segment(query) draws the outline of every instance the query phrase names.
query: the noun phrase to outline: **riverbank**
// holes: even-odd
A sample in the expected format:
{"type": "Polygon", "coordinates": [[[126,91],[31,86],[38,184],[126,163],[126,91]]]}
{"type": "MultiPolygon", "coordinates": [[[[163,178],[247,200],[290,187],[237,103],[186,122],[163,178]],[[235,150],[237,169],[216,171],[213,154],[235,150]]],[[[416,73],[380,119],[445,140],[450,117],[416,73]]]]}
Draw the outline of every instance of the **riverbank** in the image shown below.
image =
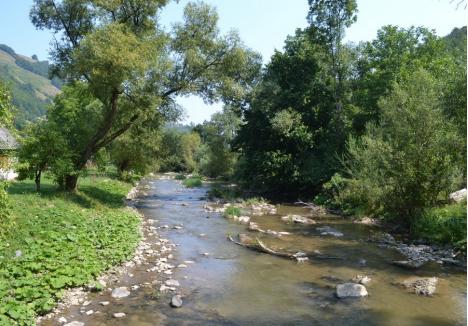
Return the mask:
{"type": "Polygon", "coordinates": [[[0,324],[11,324],[34,325],[36,316],[49,312],[65,294],[65,289],[87,285],[91,289],[99,290],[104,286],[95,279],[104,271],[132,257],[140,239],[139,229],[141,220],[139,214],[125,205],[124,199],[133,185],[104,177],[89,176],[80,179],[79,191],[75,193],[59,192],[51,179],[44,178],[41,193],[35,193],[34,182],[26,181],[12,183],[8,189],[11,206],[11,215],[14,225],[7,234],[0,249],[0,324]]]}

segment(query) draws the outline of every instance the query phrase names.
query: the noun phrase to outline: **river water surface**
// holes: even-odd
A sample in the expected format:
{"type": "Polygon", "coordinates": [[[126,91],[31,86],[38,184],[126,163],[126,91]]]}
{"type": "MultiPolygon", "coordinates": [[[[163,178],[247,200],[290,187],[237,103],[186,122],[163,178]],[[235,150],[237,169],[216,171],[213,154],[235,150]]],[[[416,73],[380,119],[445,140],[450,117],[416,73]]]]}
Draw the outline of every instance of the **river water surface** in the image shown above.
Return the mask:
{"type": "Polygon", "coordinates": [[[257,222],[261,228],[293,233],[280,239],[265,235],[262,240],[270,246],[298,251],[308,251],[319,250],[326,255],[342,257],[338,260],[322,259],[299,263],[282,258],[248,250],[226,240],[226,234],[248,233],[245,225],[236,224],[215,213],[206,213],[203,208],[207,187],[187,189],[175,180],[149,180],[150,189],[140,199],[138,208],[147,217],[159,220],[160,225],[169,225],[168,231],[161,231],[163,235],[178,245],[175,257],[179,263],[187,260],[196,262],[185,269],[178,271],[172,277],[180,281],[184,304],[180,309],[167,308],[167,300],[160,300],[153,305],[143,304],[140,310],[142,325],[157,325],[144,318],[146,310],[151,310],[150,317],[156,308],[168,317],[163,323],[170,325],[366,325],[466,325],[466,272],[433,264],[416,271],[407,271],[388,263],[392,260],[403,258],[392,249],[383,249],[366,241],[373,230],[367,226],[354,224],[338,216],[315,217],[318,224],[308,226],[284,224],[279,217],[289,214],[310,214],[308,209],[289,206],[278,206],[278,215],[253,216],[252,221],[257,222]],[[367,287],[370,296],[363,299],[337,299],[334,295],[335,285],[341,281],[348,281],[358,274],[368,275],[373,279],[367,287]],[[440,279],[436,295],[432,297],[423,297],[408,292],[392,284],[411,276],[436,276],[440,279]],[[344,233],[343,237],[322,236],[314,229],[323,225],[331,226],[344,233]],[[183,225],[183,229],[173,230],[172,225],[183,225]]]}
{"type": "MultiPolygon", "coordinates": [[[[82,320],[87,325],[133,325],[137,326],[180,325],[393,325],[466,325],[466,271],[430,264],[416,271],[410,271],[391,265],[390,261],[403,258],[396,250],[380,248],[375,244],[366,241],[375,230],[368,226],[355,224],[338,216],[313,217],[318,223],[314,225],[293,225],[282,222],[280,217],[289,214],[310,215],[309,209],[278,204],[276,215],[252,216],[252,220],[263,229],[292,232],[280,238],[248,231],[245,225],[237,224],[216,213],[207,213],[204,209],[207,186],[188,189],[175,180],[156,179],[143,181],[139,189],[144,189],[135,202],[137,209],[158,228],[159,235],[176,244],[172,264],[177,265],[189,261],[186,268],[175,268],[169,277],[179,281],[181,286],[175,292],[182,295],[184,305],[179,309],[170,308],[169,303],[173,293],[157,294],[160,285],[141,287],[125,299],[112,300],[109,292],[91,295],[92,303],[85,309],[94,309],[95,313],[89,316],[72,307],[66,314],[68,320],[82,320]],[[312,252],[316,250],[342,259],[311,259],[303,263],[249,250],[227,240],[227,234],[235,235],[248,232],[252,237],[260,237],[267,246],[286,250],[312,252]],[[358,274],[371,276],[372,282],[366,286],[370,296],[360,299],[337,299],[334,294],[336,284],[349,281],[358,274]],[[410,293],[393,284],[411,276],[436,277],[440,280],[434,297],[425,297],[410,293]],[[327,225],[343,233],[343,237],[323,236],[315,228],[327,225]],[[118,311],[127,313],[125,318],[115,319],[111,314],[118,311]],[[110,305],[102,308],[97,302],[109,299],[110,305]],[[179,230],[173,226],[182,226],[179,230]]],[[[130,279],[121,281],[127,286],[134,282],[154,281],[156,276],[141,268],[133,271],[130,279]]]]}

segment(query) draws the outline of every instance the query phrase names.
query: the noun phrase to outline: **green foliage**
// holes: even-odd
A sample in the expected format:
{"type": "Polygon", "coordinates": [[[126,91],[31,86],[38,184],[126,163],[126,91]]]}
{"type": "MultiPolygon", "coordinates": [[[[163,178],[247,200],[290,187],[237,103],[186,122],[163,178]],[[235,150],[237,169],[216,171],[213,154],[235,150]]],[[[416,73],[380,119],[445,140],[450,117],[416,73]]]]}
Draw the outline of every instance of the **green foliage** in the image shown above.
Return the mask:
{"type": "Polygon", "coordinates": [[[440,198],[446,198],[449,192],[454,189],[454,183],[461,172],[455,161],[455,154],[462,149],[463,143],[454,131],[453,125],[444,118],[436,82],[426,71],[420,69],[402,83],[394,85],[392,93],[379,102],[382,113],[380,125],[369,124],[365,135],[360,139],[351,138],[348,143],[348,157],[346,163],[350,179],[340,196],[342,200],[362,208],[367,213],[375,215],[385,215],[409,224],[422,213],[425,208],[435,206],[440,198]]]}
{"type": "Polygon", "coordinates": [[[183,185],[188,188],[201,187],[202,185],[202,181],[200,177],[196,176],[191,176],[191,177],[184,179],[182,182],[183,185]]]}
{"type": "Polygon", "coordinates": [[[85,177],[82,181],[80,193],[69,193],[57,192],[50,180],[46,178],[42,194],[35,193],[33,182],[19,182],[11,185],[8,190],[11,200],[11,211],[15,226],[7,231],[2,239],[0,249],[0,324],[34,325],[36,314],[44,314],[51,310],[64,289],[88,284],[104,270],[123,261],[132,255],[139,238],[138,228],[139,222],[138,215],[124,206],[123,201],[131,185],[104,178],[92,179],[85,177]]]}
{"type": "Polygon", "coordinates": [[[187,177],[183,174],[177,174],[175,177],[176,180],[185,180],[187,177]]]}
{"type": "Polygon", "coordinates": [[[14,108],[12,102],[12,97],[9,89],[1,82],[0,83],[0,126],[5,127],[11,127],[12,125],[13,116],[14,108]]]}
{"type": "Polygon", "coordinates": [[[225,217],[240,216],[241,214],[241,209],[237,207],[231,206],[230,206],[225,209],[224,214],[225,217]]]}
{"type": "Polygon", "coordinates": [[[453,245],[466,253],[466,247],[467,209],[466,202],[463,203],[451,204],[441,207],[428,209],[423,214],[415,223],[412,228],[413,234],[417,237],[424,239],[433,243],[453,245]]]}
{"type": "MultiPolygon", "coordinates": [[[[153,118],[156,110],[172,105],[177,95],[197,94],[207,102],[221,100],[226,102],[242,100],[250,85],[257,76],[260,68],[260,56],[243,46],[237,34],[232,32],[225,36],[220,35],[217,25],[217,16],[213,8],[203,3],[188,3],[184,11],[184,21],[175,25],[169,34],[158,28],[159,10],[167,4],[166,0],[113,1],[109,0],[83,2],[79,1],[65,1],[58,3],[36,0],[29,17],[37,28],[49,29],[63,36],[51,53],[54,60],[54,73],[59,76],[65,76],[72,81],[83,81],[88,92],[101,108],[93,111],[95,119],[88,125],[89,131],[79,137],[81,146],[76,147],[72,156],[73,168],[65,176],[65,188],[75,190],[79,173],[90,159],[102,148],[107,146],[133,126],[153,118]]],[[[182,155],[189,171],[195,167],[189,149],[197,143],[192,136],[183,136],[182,155]]],[[[66,130],[68,124],[75,125],[75,116],[67,115],[63,125],[66,130]]],[[[85,103],[76,102],[77,110],[86,108],[85,103]]]]}
{"type": "Polygon", "coordinates": [[[161,149],[159,156],[160,171],[166,172],[170,171],[179,172],[192,172],[195,170],[196,166],[195,156],[200,147],[201,141],[199,134],[193,132],[179,131],[174,128],[167,128],[163,131],[161,149]]]}
{"type": "Polygon", "coordinates": [[[204,175],[213,178],[220,177],[226,179],[233,177],[235,167],[237,160],[237,155],[233,151],[231,145],[241,124],[241,120],[232,107],[225,106],[222,112],[213,114],[210,121],[198,126],[194,128],[201,136],[203,144],[197,153],[198,171],[204,175]]]}

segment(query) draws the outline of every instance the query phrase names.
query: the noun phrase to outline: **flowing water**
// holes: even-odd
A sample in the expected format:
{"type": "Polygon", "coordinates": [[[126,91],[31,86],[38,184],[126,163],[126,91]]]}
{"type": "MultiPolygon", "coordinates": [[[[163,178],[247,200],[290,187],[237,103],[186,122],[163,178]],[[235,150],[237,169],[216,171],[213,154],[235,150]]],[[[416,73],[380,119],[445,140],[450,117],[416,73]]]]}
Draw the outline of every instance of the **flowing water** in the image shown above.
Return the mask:
{"type": "Polygon", "coordinates": [[[403,259],[396,251],[379,247],[366,241],[371,233],[377,231],[368,226],[359,225],[337,216],[314,217],[318,224],[305,226],[285,224],[279,217],[288,214],[310,215],[309,209],[279,205],[277,215],[252,216],[252,220],[262,228],[293,233],[279,238],[254,233],[250,235],[260,237],[270,247],[309,252],[319,250],[326,255],[338,257],[342,259],[314,259],[301,263],[279,257],[252,251],[228,241],[227,234],[249,233],[244,225],[237,224],[215,213],[206,213],[203,208],[207,187],[186,189],[176,180],[146,180],[146,195],[140,196],[137,207],[147,218],[158,220],[158,225],[169,225],[168,229],[159,229],[160,234],[178,245],[174,253],[176,264],[186,261],[195,261],[186,268],[174,270],[173,279],[179,280],[184,303],[180,309],[170,308],[168,304],[172,294],[154,296],[154,289],[141,289],[135,292],[127,299],[113,305],[114,311],[124,311],[128,315],[123,319],[114,319],[108,314],[101,314],[87,320],[85,325],[330,325],[466,325],[466,275],[464,271],[430,264],[417,271],[408,271],[390,264],[390,260],[403,259]],[[336,283],[350,280],[358,274],[369,275],[373,280],[366,286],[370,296],[360,299],[337,299],[334,294],[336,283]],[[411,276],[437,276],[440,280],[434,297],[425,297],[410,293],[392,283],[411,276]],[[330,226],[342,232],[344,237],[321,236],[315,227],[330,226]],[[184,225],[180,230],[172,229],[173,225],[184,225]]]}

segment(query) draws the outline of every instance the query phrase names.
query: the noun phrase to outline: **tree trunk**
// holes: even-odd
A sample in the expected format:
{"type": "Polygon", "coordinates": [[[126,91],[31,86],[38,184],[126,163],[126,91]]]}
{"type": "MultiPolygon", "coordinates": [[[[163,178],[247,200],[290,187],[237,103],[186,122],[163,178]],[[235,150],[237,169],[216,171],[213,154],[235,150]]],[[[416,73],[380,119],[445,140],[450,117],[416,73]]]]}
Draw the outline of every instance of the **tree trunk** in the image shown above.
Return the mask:
{"type": "Polygon", "coordinates": [[[65,190],[70,191],[75,191],[77,186],[78,176],[79,175],[69,175],[65,176],[65,190]]]}
{"type": "Polygon", "coordinates": [[[36,191],[39,192],[40,192],[41,188],[41,174],[42,172],[43,171],[40,170],[36,171],[35,176],[36,191]]]}

